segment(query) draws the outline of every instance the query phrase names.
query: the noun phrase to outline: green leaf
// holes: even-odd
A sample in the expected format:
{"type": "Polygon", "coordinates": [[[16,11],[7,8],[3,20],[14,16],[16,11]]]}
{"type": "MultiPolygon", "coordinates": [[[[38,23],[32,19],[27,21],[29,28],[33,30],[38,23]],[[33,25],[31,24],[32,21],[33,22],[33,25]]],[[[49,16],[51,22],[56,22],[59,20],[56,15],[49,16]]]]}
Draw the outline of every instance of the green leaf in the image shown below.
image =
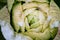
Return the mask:
{"type": "Polygon", "coordinates": [[[5,3],[7,3],[7,0],[0,0],[0,2],[5,3]]]}
{"type": "Polygon", "coordinates": [[[7,0],[0,0],[0,9],[4,7],[7,3],[7,0]]]}
{"type": "Polygon", "coordinates": [[[15,0],[7,0],[7,2],[9,13],[11,11],[14,1],[15,0]]]}

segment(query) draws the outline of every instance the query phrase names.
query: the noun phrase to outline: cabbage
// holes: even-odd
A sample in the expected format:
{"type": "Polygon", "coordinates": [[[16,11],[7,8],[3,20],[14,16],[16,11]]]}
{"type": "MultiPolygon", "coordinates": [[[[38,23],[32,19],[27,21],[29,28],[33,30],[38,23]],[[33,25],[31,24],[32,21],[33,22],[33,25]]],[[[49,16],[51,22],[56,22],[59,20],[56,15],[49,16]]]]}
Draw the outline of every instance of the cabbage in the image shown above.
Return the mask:
{"type": "MultiPolygon", "coordinates": [[[[19,39],[18,39],[19,37],[18,36],[21,36],[22,39],[20,39],[20,40],[24,40],[26,36],[27,38],[26,40],[53,40],[55,37],[58,31],[58,25],[59,25],[59,21],[58,18],[54,18],[58,16],[55,16],[54,14],[59,13],[59,12],[57,12],[57,10],[59,11],[59,9],[58,7],[53,0],[50,2],[50,5],[49,2],[46,1],[44,0],[44,1],[43,0],[33,0],[31,1],[31,0],[27,0],[26,2],[25,0],[19,0],[19,2],[18,2],[18,0],[16,0],[15,2],[17,1],[18,3],[16,3],[14,4],[14,2],[12,2],[12,4],[7,4],[12,6],[8,6],[8,9],[13,11],[12,12],[10,12],[12,15],[9,16],[12,16],[12,19],[11,20],[13,21],[11,23],[13,26],[12,27],[14,27],[15,30],[17,30],[15,31],[17,33],[19,32],[19,35],[18,34],[15,34],[15,35],[18,35],[16,40],[19,40],[19,39]],[[21,4],[22,1],[25,1],[25,3],[21,4]],[[9,9],[9,7],[11,8],[9,9]],[[14,5],[13,4],[14,4],[14,5]],[[53,5],[54,4],[54,5],[53,5]],[[52,14],[53,14],[53,15],[52,14]]],[[[9,2],[8,2],[9,3],[9,2]]],[[[58,14],[57,15],[58,15],[58,14]]],[[[16,37],[16,36],[15,37],[16,37]]]]}

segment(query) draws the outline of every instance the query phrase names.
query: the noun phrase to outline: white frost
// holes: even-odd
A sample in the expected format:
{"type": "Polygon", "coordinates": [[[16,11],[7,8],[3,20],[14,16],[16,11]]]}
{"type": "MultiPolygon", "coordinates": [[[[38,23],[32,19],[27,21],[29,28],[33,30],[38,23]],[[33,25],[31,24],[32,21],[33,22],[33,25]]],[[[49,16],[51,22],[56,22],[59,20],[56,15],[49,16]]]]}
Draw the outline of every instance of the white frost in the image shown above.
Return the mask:
{"type": "Polygon", "coordinates": [[[50,21],[52,17],[50,16],[48,16],[47,21],[50,21]]]}
{"type": "Polygon", "coordinates": [[[56,22],[52,22],[54,23],[50,25],[51,28],[58,27],[59,23],[59,21],[54,21],[56,22]]]}
{"type": "Polygon", "coordinates": [[[11,39],[12,40],[14,35],[14,31],[10,24],[4,21],[0,21],[1,29],[1,31],[3,35],[6,39],[7,40],[11,39]]]}
{"type": "Polygon", "coordinates": [[[18,22],[19,27],[20,26],[23,26],[24,24],[24,22],[18,22]]]}
{"type": "Polygon", "coordinates": [[[44,22],[45,18],[43,14],[44,13],[40,13],[39,15],[40,23],[42,24],[44,22]]]}

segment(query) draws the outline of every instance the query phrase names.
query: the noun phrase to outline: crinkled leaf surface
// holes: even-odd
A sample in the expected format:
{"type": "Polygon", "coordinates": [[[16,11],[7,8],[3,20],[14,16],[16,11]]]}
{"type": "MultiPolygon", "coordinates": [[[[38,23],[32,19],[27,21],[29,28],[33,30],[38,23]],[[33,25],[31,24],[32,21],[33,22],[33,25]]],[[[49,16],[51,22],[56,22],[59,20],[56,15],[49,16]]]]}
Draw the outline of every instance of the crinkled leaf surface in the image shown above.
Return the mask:
{"type": "Polygon", "coordinates": [[[53,16],[55,18],[60,21],[60,9],[56,3],[52,0],[51,0],[50,7],[50,11],[49,15],[53,16]]]}

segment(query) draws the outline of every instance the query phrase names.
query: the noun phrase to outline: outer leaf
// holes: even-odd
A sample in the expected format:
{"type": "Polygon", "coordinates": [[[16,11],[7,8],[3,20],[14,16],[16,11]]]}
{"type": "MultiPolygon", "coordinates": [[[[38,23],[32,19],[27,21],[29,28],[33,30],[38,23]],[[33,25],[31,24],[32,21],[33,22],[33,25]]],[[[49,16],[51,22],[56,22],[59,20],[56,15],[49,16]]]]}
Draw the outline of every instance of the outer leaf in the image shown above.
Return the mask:
{"type": "Polygon", "coordinates": [[[7,2],[9,13],[11,11],[14,1],[15,0],[7,0],[7,2]]]}
{"type": "Polygon", "coordinates": [[[8,1],[6,0],[0,0],[0,2],[6,3],[8,1]]]}
{"type": "Polygon", "coordinates": [[[49,15],[53,16],[55,18],[60,21],[60,10],[56,3],[55,4],[54,0],[51,0],[50,7],[50,11],[49,15]]]}
{"type": "Polygon", "coordinates": [[[16,0],[18,1],[22,1],[29,2],[33,1],[42,2],[48,2],[48,0],[16,0]]]}

